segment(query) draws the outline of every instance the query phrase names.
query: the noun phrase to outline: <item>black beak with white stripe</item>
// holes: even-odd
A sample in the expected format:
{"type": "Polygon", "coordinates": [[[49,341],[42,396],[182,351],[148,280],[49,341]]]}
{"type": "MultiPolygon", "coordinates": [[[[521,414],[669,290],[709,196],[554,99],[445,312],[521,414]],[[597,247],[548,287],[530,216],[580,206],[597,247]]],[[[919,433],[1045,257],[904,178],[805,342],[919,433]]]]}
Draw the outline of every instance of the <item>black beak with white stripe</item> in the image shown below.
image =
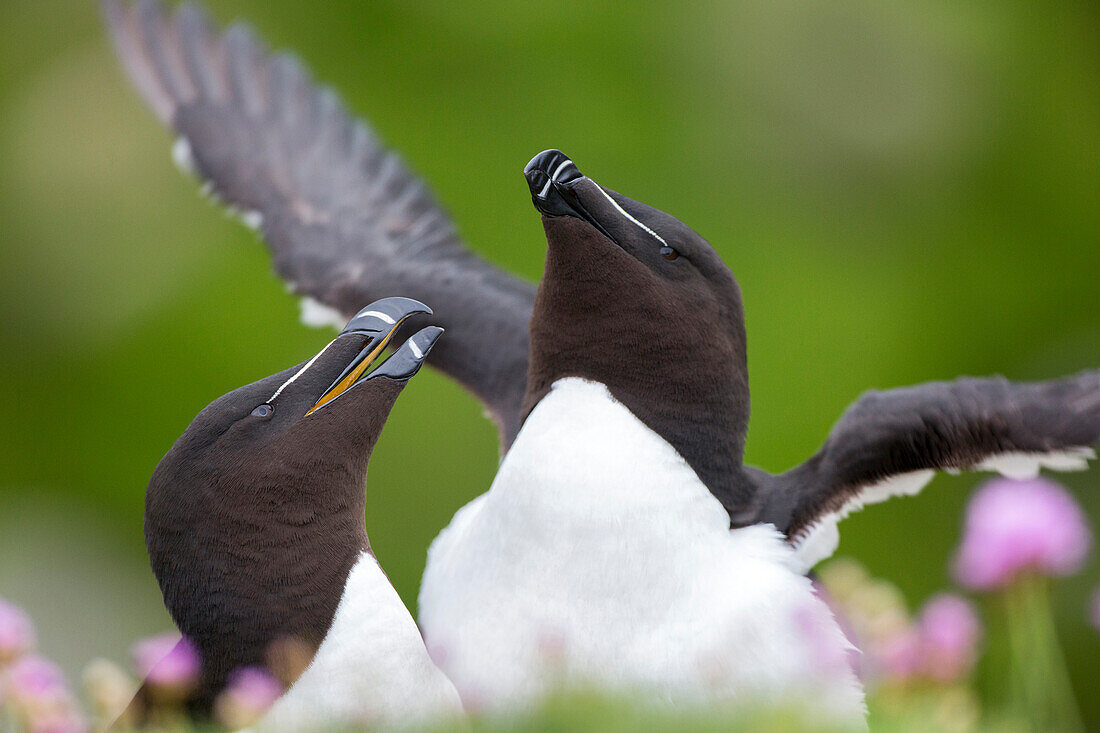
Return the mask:
{"type": "Polygon", "coordinates": [[[607,237],[611,236],[597,219],[590,214],[581,202],[576,189],[577,182],[585,178],[573,162],[561,151],[550,149],[538,154],[525,166],[524,173],[531,191],[533,203],[539,212],[548,217],[568,216],[575,217],[588,222],[607,237]]]}
{"type": "Polygon", "coordinates": [[[345,327],[338,338],[362,336],[366,339],[360,353],[351,361],[306,414],[310,415],[345,394],[359,382],[380,376],[385,376],[397,380],[406,380],[412,377],[420,367],[426,354],[442,332],[439,327],[429,327],[420,331],[406,342],[395,354],[376,370],[364,376],[404,321],[414,314],[432,314],[432,310],[422,303],[408,298],[392,297],[372,303],[354,316],[345,327]]]}
{"type": "Polygon", "coordinates": [[[524,169],[535,207],[546,218],[571,217],[584,221],[609,239],[636,256],[648,260],[657,254],[667,261],[672,261],[688,250],[695,252],[702,249],[691,241],[699,238],[696,233],[670,215],[605,188],[581,173],[574,162],[560,150],[550,149],[537,154],[524,169]]]}

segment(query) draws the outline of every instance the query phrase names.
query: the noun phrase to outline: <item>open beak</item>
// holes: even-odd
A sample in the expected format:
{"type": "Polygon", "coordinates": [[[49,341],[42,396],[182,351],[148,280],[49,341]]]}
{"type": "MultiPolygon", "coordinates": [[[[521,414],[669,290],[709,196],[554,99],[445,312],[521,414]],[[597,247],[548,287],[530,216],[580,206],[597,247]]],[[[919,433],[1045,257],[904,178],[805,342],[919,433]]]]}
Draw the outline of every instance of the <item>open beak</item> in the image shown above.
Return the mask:
{"type": "Polygon", "coordinates": [[[342,395],[355,384],[377,376],[388,376],[393,379],[408,379],[418,370],[431,347],[442,332],[437,326],[423,329],[412,337],[389,359],[367,377],[363,376],[376,361],[400,326],[409,317],[416,314],[432,314],[432,310],[424,304],[412,299],[400,297],[390,297],[371,303],[350,320],[337,338],[348,336],[358,336],[366,339],[360,352],[307,412],[307,416],[320,409],[342,395]]]}

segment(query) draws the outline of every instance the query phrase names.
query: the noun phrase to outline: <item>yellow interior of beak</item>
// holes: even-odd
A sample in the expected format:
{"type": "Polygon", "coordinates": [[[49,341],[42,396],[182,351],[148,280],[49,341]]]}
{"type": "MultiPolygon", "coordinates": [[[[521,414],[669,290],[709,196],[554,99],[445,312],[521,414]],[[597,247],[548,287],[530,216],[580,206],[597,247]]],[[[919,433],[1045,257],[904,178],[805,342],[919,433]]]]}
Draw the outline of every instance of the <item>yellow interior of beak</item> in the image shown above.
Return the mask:
{"type": "Polygon", "coordinates": [[[389,332],[354,369],[341,380],[322,395],[306,414],[308,416],[336,398],[356,382],[363,373],[373,364],[377,357],[386,346],[400,325],[400,320],[389,332]]]}

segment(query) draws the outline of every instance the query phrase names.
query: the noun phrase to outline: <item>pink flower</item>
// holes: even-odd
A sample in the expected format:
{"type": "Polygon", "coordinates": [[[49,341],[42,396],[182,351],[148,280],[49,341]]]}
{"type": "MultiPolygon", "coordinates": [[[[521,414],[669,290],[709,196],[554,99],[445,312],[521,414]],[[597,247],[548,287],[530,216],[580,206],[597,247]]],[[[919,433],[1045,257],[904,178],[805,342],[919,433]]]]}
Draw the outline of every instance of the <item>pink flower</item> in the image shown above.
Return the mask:
{"type": "Polygon", "coordinates": [[[22,610],[0,598],[0,663],[11,660],[20,655],[33,649],[36,643],[33,625],[28,617],[22,610]]]}
{"type": "Polygon", "coordinates": [[[981,634],[980,622],[970,603],[958,596],[943,594],[931,598],[924,606],[918,624],[923,660],[924,673],[930,678],[941,681],[949,681],[961,678],[969,672],[976,658],[976,647],[981,634]]]}
{"type": "Polygon", "coordinates": [[[166,633],[139,641],[133,646],[132,653],[135,670],[138,675],[153,685],[166,687],[185,688],[194,684],[198,679],[201,669],[201,658],[196,648],[189,640],[174,633],[166,633]]]}
{"type": "Polygon", "coordinates": [[[44,658],[36,655],[29,655],[16,660],[6,671],[5,694],[16,700],[59,700],[68,697],[68,692],[62,672],[55,664],[44,658]]]}
{"type": "Polygon", "coordinates": [[[215,704],[215,713],[220,722],[229,728],[234,729],[250,725],[259,719],[267,710],[283,693],[282,683],[264,667],[250,666],[235,670],[230,676],[226,689],[218,698],[215,704]]]}
{"type": "Polygon", "coordinates": [[[986,590],[1004,586],[1025,571],[1035,571],[1050,575],[1069,575],[1079,570],[1091,546],[1091,536],[1081,511],[1074,498],[1058,484],[1045,478],[1025,480],[996,479],[986,482],[971,500],[967,510],[963,539],[955,561],[955,574],[960,583],[973,589],[986,590]]]}
{"type": "Polygon", "coordinates": [[[256,710],[265,710],[273,704],[283,693],[282,683],[264,668],[256,665],[235,670],[230,677],[227,689],[230,693],[256,710]]]}
{"type": "Polygon", "coordinates": [[[887,678],[896,682],[901,682],[911,679],[920,673],[923,663],[922,644],[920,635],[914,627],[908,627],[896,632],[882,641],[875,655],[882,674],[887,678]]]}

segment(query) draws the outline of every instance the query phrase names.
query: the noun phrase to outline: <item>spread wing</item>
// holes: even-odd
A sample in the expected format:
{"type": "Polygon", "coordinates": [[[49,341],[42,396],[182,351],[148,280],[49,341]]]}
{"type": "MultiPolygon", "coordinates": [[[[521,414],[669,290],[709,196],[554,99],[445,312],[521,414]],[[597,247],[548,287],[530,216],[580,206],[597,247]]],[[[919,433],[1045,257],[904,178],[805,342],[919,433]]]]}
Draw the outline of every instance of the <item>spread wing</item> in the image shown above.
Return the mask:
{"type": "Polygon", "coordinates": [[[351,117],[333,91],[316,87],[296,59],[285,54],[271,56],[248,27],[238,23],[219,35],[199,8],[185,3],[171,16],[156,0],[103,0],[104,14],[119,55],[135,86],[160,120],[179,134],[172,155],[204,181],[204,189],[240,214],[245,223],[261,231],[273,254],[276,272],[304,296],[303,317],[316,323],[341,323],[367,303],[393,294],[416,298],[430,305],[448,334],[431,353],[428,363],[454,378],[482,399],[500,429],[503,446],[507,448],[519,427],[521,402],[526,385],[528,326],[535,287],[485,263],[461,243],[450,219],[396,155],[384,148],[365,124],[351,117]]]}
{"type": "Polygon", "coordinates": [[[936,471],[996,471],[1017,479],[1036,475],[1041,467],[1056,470],[1083,470],[1095,455],[1093,448],[1100,440],[1100,371],[1087,371],[1071,377],[1037,383],[1014,383],[1002,378],[980,379],[970,378],[865,394],[846,410],[817,454],[795,469],[774,478],[762,518],[785,530],[806,570],[832,553],[837,544],[836,522],[867,504],[880,502],[894,496],[916,494],[930,481],[936,471]]]}

